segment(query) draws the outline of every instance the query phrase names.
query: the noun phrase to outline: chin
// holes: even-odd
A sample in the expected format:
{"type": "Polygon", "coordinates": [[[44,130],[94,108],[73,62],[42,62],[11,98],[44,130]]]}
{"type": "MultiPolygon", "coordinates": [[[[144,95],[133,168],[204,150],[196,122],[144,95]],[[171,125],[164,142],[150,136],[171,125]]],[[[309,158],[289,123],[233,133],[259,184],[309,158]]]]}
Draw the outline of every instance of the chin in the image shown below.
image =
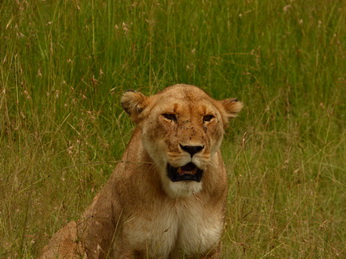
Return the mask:
{"type": "Polygon", "coordinates": [[[202,190],[202,182],[188,181],[186,181],[172,182],[168,177],[163,185],[165,192],[172,198],[185,198],[190,197],[196,194],[202,190]]]}
{"type": "Polygon", "coordinates": [[[161,171],[161,182],[164,190],[169,197],[174,198],[185,198],[190,197],[198,193],[202,190],[202,180],[204,171],[196,166],[196,165],[190,162],[184,166],[178,167],[174,167],[167,162],[165,169],[161,171]]]}

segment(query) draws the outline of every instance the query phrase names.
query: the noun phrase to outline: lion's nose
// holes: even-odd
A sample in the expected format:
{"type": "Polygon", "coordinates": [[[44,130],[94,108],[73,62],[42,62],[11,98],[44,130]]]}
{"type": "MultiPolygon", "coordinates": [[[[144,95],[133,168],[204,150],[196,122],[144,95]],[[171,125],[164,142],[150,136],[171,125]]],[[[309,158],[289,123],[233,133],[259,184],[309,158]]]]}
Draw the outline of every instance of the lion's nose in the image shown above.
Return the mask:
{"type": "Polygon", "coordinates": [[[187,152],[191,155],[191,157],[195,154],[201,151],[204,147],[205,146],[194,146],[182,145],[180,144],[181,149],[187,152]]]}

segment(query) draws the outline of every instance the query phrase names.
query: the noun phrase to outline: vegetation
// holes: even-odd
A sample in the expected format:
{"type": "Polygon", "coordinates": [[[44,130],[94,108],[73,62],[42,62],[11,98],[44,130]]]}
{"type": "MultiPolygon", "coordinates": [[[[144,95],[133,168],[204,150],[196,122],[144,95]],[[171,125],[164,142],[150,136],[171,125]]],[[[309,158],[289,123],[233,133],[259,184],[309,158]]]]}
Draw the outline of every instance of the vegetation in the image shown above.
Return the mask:
{"type": "Polygon", "coordinates": [[[188,1],[150,0],[144,1],[80,0],[3,0],[0,6],[0,33],[1,37],[0,62],[0,258],[31,258],[36,256],[52,234],[69,221],[78,218],[100,188],[107,180],[124,149],[134,127],[119,105],[120,96],[125,89],[137,89],[151,95],[169,84],[186,83],[200,86],[216,98],[237,97],[245,103],[245,107],[238,118],[232,121],[223,145],[223,153],[229,173],[229,192],[228,213],[223,241],[223,258],[346,258],[346,146],[345,120],[346,52],[346,6],[343,0],[284,0],[188,1]]]}

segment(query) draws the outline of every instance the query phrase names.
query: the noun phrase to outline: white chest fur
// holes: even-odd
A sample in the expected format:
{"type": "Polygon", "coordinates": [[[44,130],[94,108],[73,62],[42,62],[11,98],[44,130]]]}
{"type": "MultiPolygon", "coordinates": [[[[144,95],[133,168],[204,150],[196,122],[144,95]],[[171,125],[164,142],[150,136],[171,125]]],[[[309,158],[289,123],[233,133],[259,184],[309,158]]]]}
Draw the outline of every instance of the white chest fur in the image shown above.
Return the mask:
{"type": "Polygon", "coordinates": [[[127,220],[123,230],[127,240],[129,242],[131,249],[145,251],[150,257],[159,258],[167,258],[173,251],[180,250],[187,254],[194,254],[206,252],[218,243],[221,236],[223,223],[221,218],[220,211],[207,210],[199,201],[193,199],[189,201],[178,201],[167,204],[157,204],[151,208],[140,214],[134,215],[127,220]]]}

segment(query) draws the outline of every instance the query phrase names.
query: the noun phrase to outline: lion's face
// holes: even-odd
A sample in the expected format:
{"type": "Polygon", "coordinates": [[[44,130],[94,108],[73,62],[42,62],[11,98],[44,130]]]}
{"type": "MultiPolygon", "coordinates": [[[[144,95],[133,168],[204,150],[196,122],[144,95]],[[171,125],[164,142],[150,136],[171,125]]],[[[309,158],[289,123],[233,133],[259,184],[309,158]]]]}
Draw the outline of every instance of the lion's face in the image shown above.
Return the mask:
{"type": "Polygon", "coordinates": [[[208,170],[213,162],[213,158],[219,149],[228,120],[241,110],[242,104],[235,99],[227,99],[223,101],[217,101],[213,99],[202,90],[196,87],[187,85],[176,85],[167,88],[155,95],[147,97],[137,92],[126,92],[122,99],[122,104],[124,108],[131,116],[141,129],[143,146],[159,169],[162,184],[165,191],[172,197],[185,197],[198,192],[202,189],[204,171],[208,170]]]}

